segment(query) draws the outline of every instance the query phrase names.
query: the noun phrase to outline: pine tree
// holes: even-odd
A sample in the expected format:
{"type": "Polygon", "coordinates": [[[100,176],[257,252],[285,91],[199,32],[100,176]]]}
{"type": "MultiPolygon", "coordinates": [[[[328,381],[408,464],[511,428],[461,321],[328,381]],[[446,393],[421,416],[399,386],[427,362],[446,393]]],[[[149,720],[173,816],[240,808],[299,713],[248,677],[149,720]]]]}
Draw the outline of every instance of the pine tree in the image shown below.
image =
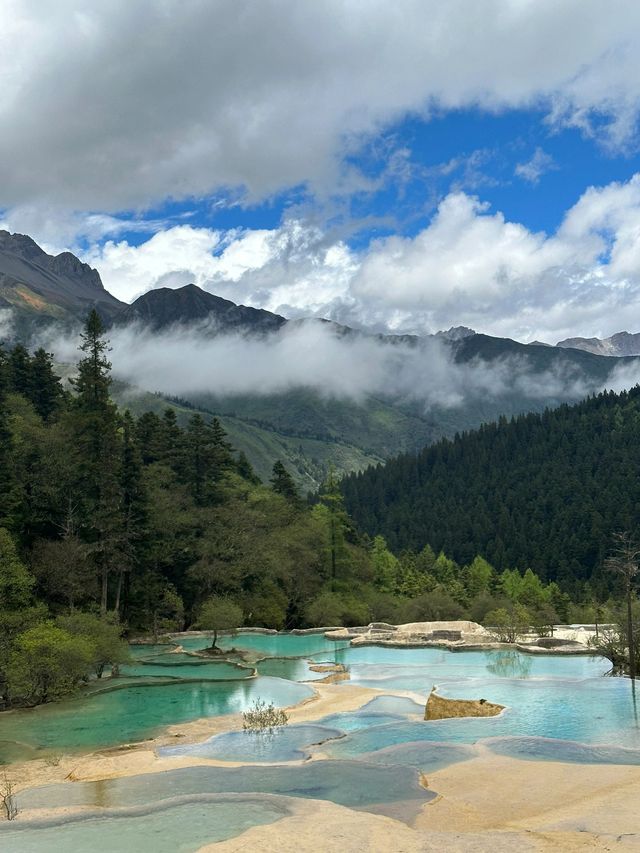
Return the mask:
{"type": "Polygon", "coordinates": [[[100,575],[101,589],[101,613],[105,615],[108,605],[108,589],[109,575],[115,568],[121,556],[122,543],[121,512],[122,489],[119,480],[121,458],[119,451],[117,409],[110,397],[111,365],[107,357],[108,343],[104,338],[104,327],[95,309],[89,313],[81,339],[80,350],[85,354],[78,364],[78,375],[73,384],[77,392],[74,424],[83,461],[79,487],[85,503],[85,534],[92,545],[100,575]]]}
{"type": "Polygon", "coordinates": [[[295,504],[299,503],[299,495],[294,480],[288,472],[281,461],[277,460],[273,465],[271,483],[273,491],[281,495],[289,501],[295,504]]]}
{"type": "Polygon", "coordinates": [[[45,421],[49,421],[60,409],[63,395],[58,376],[53,372],[53,355],[46,352],[43,348],[39,348],[34,354],[31,363],[31,393],[30,398],[37,412],[45,421]]]}
{"type": "Polygon", "coordinates": [[[23,345],[17,344],[10,353],[8,365],[10,386],[12,391],[23,395],[30,399],[31,395],[33,377],[31,360],[28,352],[23,345]]]}
{"type": "Polygon", "coordinates": [[[122,464],[121,468],[122,510],[122,548],[114,608],[115,613],[119,613],[122,604],[123,613],[127,612],[131,573],[142,561],[147,531],[148,516],[147,509],[147,496],[142,477],[142,461],[135,440],[135,423],[128,409],[122,417],[122,464]]]}
{"type": "Polygon", "coordinates": [[[14,480],[12,470],[12,435],[9,425],[7,409],[8,375],[8,367],[6,354],[0,345],[0,526],[11,527],[12,517],[12,511],[14,507],[14,480]]]}

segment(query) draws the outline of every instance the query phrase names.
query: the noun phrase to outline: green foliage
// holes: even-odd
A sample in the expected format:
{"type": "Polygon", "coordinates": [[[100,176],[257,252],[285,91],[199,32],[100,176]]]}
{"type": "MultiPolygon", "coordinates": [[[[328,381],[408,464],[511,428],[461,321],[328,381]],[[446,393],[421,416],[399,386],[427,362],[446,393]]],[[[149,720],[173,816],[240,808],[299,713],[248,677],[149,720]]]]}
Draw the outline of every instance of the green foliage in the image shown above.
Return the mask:
{"type": "Polygon", "coordinates": [[[129,660],[128,644],[122,639],[123,628],[113,616],[101,617],[90,613],[75,612],[68,615],[57,617],[56,624],[70,635],[87,640],[92,649],[92,660],[91,664],[98,678],[102,677],[105,667],[110,666],[116,668],[129,660]]]}
{"type": "Polygon", "coordinates": [[[16,610],[27,607],[31,601],[34,578],[19,559],[14,541],[7,530],[0,528],[0,611],[16,610]]]}
{"type": "Polygon", "coordinates": [[[371,612],[366,602],[352,594],[329,591],[324,591],[309,604],[306,613],[310,625],[327,627],[338,626],[355,626],[368,624],[371,620],[371,612]]]}
{"type": "Polygon", "coordinates": [[[640,503],[640,480],[632,474],[640,468],[640,386],[619,394],[605,392],[579,404],[498,421],[429,446],[416,455],[404,455],[360,474],[347,476],[341,483],[346,507],[358,525],[370,535],[382,534],[394,554],[403,549],[419,550],[428,542],[461,564],[468,564],[480,553],[498,570],[531,568],[543,583],[554,579],[563,591],[578,599],[587,580],[602,599],[613,589],[613,580],[601,571],[609,550],[611,531],[631,529],[637,524],[637,508],[640,503]]]}
{"type": "Polygon", "coordinates": [[[85,677],[93,662],[94,656],[94,645],[86,637],[75,636],[51,623],[44,623],[33,627],[17,636],[7,669],[8,690],[14,704],[34,705],[58,699],[72,692],[85,677]]]}
{"type": "Polygon", "coordinates": [[[488,627],[493,630],[497,638],[502,642],[514,643],[523,634],[527,632],[531,623],[531,613],[522,605],[516,604],[511,606],[496,609],[487,613],[485,617],[484,624],[488,627]]]}
{"type": "Polygon", "coordinates": [[[274,464],[272,472],[271,484],[273,491],[281,495],[288,500],[294,503],[299,502],[299,495],[293,479],[279,459],[274,464]]]}
{"type": "Polygon", "coordinates": [[[197,625],[204,630],[209,630],[214,632],[212,648],[216,648],[218,632],[235,630],[243,624],[243,613],[241,607],[231,600],[220,596],[212,596],[204,602],[199,611],[197,625]]]}

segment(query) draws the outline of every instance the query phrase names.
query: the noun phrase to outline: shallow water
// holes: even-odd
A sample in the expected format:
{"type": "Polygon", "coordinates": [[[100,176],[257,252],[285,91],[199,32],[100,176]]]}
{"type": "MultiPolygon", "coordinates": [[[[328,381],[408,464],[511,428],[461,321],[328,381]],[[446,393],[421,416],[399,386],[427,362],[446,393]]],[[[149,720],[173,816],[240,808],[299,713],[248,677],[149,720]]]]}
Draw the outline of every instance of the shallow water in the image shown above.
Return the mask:
{"type": "MultiPolygon", "coordinates": [[[[2,740],[23,743],[29,747],[66,750],[89,749],[120,744],[154,736],[164,726],[206,717],[245,711],[258,697],[281,707],[294,704],[313,694],[309,687],[280,679],[260,677],[253,679],[225,682],[208,681],[128,687],[83,698],[39,707],[28,711],[8,712],[2,716],[2,740]]],[[[2,745],[0,741],[0,760],[3,760],[2,745]]]]}
{"type": "Polygon", "coordinates": [[[33,822],[0,825],[0,849],[13,853],[62,853],[95,850],[105,853],[191,853],[207,843],[219,842],[235,836],[254,826],[271,823],[283,817],[287,812],[283,807],[274,802],[256,797],[214,797],[200,796],[190,798],[185,802],[164,802],[155,808],[129,809],[101,816],[81,817],[47,822],[45,826],[34,826],[33,822]]]}
{"type": "Polygon", "coordinates": [[[263,731],[234,731],[217,735],[202,743],[164,747],[157,750],[160,756],[189,755],[229,761],[266,763],[285,762],[305,759],[310,754],[310,747],[343,736],[343,730],[323,724],[294,724],[263,731]]]}
{"type": "Polygon", "coordinates": [[[308,660],[301,658],[269,658],[258,662],[256,666],[259,674],[283,678],[294,681],[316,681],[324,678],[330,673],[313,671],[309,668],[316,663],[320,663],[320,656],[318,660],[311,664],[308,660]]]}
{"type": "MultiPolygon", "coordinates": [[[[269,657],[304,657],[320,655],[324,655],[323,660],[334,662],[341,649],[347,648],[348,644],[343,641],[334,641],[326,639],[323,634],[294,635],[290,634],[269,634],[239,633],[233,636],[224,636],[219,639],[219,646],[223,649],[238,648],[254,651],[269,657]]],[[[184,642],[182,647],[187,648],[184,642]]]]}
{"type": "Polygon", "coordinates": [[[351,648],[338,653],[338,660],[349,668],[352,682],[372,687],[411,690],[428,693],[433,685],[468,679],[485,679],[491,677],[507,679],[520,679],[543,678],[568,680],[600,677],[610,670],[611,664],[602,657],[578,656],[527,655],[516,651],[484,651],[450,652],[444,649],[428,648],[409,649],[367,646],[351,648]]]}
{"type": "Polygon", "coordinates": [[[419,774],[415,769],[401,766],[386,766],[358,761],[317,761],[296,765],[247,766],[234,768],[201,766],[118,779],[42,786],[18,794],[18,806],[24,808],[50,808],[78,806],[109,808],[150,804],[167,798],[205,793],[267,793],[326,800],[358,810],[384,814],[408,822],[414,818],[425,803],[435,798],[436,794],[421,787],[419,774]]]}
{"type": "Polygon", "coordinates": [[[335,757],[354,757],[387,747],[414,741],[435,741],[453,743],[472,743],[485,738],[509,736],[553,738],[587,743],[640,748],[640,733],[629,679],[601,678],[579,681],[562,681],[558,679],[509,680],[501,679],[479,679],[473,682],[470,696],[470,681],[446,683],[440,692],[451,698],[485,698],[508,707],[497,717],[452,719],[427,722],[403,722],[398,724],[366,728],[350,733],[348,737],[327,745],[326,752],[335,757]]]}
{"type": "Polygon", "coordinates": [[[252,677],[254,671],[252,667],[242,667],[226,661],[199,661],[194,656],[174,654],[140,661],[132,665],[125,665],[120,667],[120,675],[127,677],[158,677],[184,679],[234,680],[252,677]],[[164,660],[164,658],[183,658],[175,661],[164,660]]]}

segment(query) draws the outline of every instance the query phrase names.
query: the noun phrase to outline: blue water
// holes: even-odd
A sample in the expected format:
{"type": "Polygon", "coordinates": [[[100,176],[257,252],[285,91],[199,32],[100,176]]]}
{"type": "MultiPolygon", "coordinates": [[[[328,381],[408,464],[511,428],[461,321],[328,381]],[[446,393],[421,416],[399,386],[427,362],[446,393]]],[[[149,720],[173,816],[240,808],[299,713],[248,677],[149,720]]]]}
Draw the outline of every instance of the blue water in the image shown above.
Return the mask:
{"type": "Polygon", "coordinates": [[[387,747],[414,741],[431,741],[472,744],[481,739],[508,736],[550,738],[594,744],[607,744],[640,750],[640,733],[629,679],[591,678],[586,680],[535,679],[527,680],[479,679],[474,681],[448,682],[441,690],[442,695],[454,698],[485,698],[506,706],[506,710],[497,717],[455,719],[426,722],[406,722],[365,728],[351,732],[346,738],[327,745],[325,752],[336,757],[355,757],[387,747]]]}
{"type": "Polygon", "coordinates": [[[0,849],[15,853],[67,853],[95,850],[105,853],[193,853],[206,844],[222,841],[235,836],[254,826],[272,823],[287,814],[287,809],[270,800],[254,797],[199,795],[159,804],[155,807],[144,807],[112,810],[102,814],[50,820],[43,824],[19,821],[0,825],[0,849]]]}
{"type": "Polygon", "coordinates": [[[506,679],[525,679],[540,678],[577,680],[604,675],[611,667],[609,662],[600,657],[576,656],[527,655],[516,651],[486,651],[452,652],[436,648],[413,649],[401,649],[368,646],[347,649],[338,653],[338,660],[349,668],[351,682],[381,689],[399,689],[428,693],[434,685],[463,680],[473,681],[490,677],[506,679]]]}
{"type": "Polygon", "coordinates": [[[306,759],[309,755],[310,747],[343,736],[343,730],[323,724],[300,724],[277,727],[271,730],[259,731],[234,731],[217,735],[202,743],[164,747],[158,749],[158,754],[162,756],[189,755],[229,761],[266,763],[285,762],[306,759]]]}
{"type": "Polygon", "coordinates": [[[414,819],[425,803],[435,798],[436,794],[422,787],[417,769],[399,765],[388,766],[357,761],[314,761],[296,765],[251,765],[237,768],[201,766],[118,779],[47,785],[27,790],[17,795],[20,808],[50,808],[78,806],[113,808],[150,804],[165,799],[204,793],[267,793],[331,801],[354,809],[383,814],[408,822],[414,819]]]}

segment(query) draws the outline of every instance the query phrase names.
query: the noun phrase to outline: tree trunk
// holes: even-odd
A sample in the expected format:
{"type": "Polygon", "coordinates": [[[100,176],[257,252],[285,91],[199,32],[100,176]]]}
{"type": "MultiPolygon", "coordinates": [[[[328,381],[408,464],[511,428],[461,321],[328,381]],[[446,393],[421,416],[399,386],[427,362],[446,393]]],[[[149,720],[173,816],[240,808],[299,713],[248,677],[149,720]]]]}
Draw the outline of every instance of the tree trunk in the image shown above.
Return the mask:
{"type": "Polygon", "coordinates": [[[121,568],[118,577],[117,587],[116,592],[116,596],[114,608],[114,612],[119,616],[120,606],[121,594],[123,583],[123,577],[124,573],[121,568]]]}
{"type": "Polygon", "coordinates": [[[101,616],[105,616],[107,611],[108,593],[108,569],[106,565],[103,565],[102,572],[101,606],[101,616]]]}
{"type": "Polygon", "coordinates": [[[629,656],[629,675],[632,680],[636,678],[636,669],[635,652],[633,630],[632,597],[631,583],[628,583],[627,588],[627,640],[629,656]]]}

